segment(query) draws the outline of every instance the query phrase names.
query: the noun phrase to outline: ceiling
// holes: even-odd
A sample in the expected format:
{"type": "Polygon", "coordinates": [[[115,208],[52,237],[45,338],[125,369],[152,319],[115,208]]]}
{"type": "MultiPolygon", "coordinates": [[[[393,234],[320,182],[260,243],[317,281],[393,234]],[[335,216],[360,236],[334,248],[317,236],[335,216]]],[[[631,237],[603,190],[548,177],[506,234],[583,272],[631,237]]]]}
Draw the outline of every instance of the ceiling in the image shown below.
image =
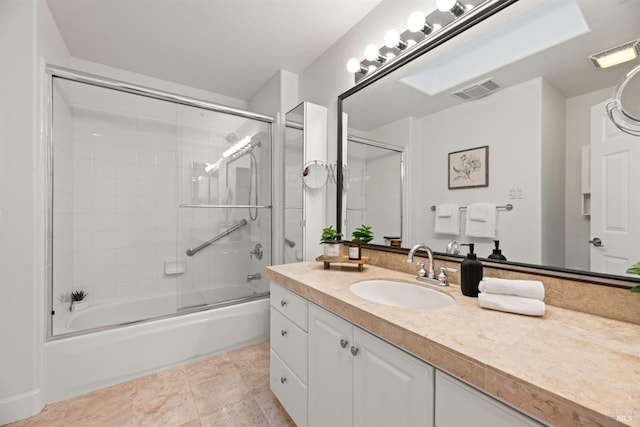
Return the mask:
{"type": "Polygon", "coordinates": [[[325,51],[383,0],[47,0],[47,4],[72,56],[78,58],[210,91],[248,101],[281,69],[300,74],[325,51]]]}

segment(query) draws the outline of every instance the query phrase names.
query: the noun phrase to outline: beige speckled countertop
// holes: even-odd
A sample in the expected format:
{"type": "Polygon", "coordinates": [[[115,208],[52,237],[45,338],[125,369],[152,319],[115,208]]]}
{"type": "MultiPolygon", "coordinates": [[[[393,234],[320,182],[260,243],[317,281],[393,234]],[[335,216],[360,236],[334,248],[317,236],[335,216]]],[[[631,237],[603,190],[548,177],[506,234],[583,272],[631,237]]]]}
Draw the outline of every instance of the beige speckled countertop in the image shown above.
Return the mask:
{"type": "Polygon", "coordinates": [[[454,375],[546,423],[558,426],[640,426],[640,326],[568,310],[548,305],[545,317],[531,317],[483,309],[478,306],[476,298],[464,297],[456,285],[443,288],[418,282],[413,275],[374,266],[366,266],[363,273],[352,267],[332,266],[330,270],[324,270],[321,263],[307,262],[267,267],[267,276],[279,284],[429,363],[454,375]],[[393,307],[371,302],[361,298],[349,291],[350,284],[366,279],[393,279],[419,284],[447,293],[456,300],[456,304],[443,308],[427,310],[393,307]]]}

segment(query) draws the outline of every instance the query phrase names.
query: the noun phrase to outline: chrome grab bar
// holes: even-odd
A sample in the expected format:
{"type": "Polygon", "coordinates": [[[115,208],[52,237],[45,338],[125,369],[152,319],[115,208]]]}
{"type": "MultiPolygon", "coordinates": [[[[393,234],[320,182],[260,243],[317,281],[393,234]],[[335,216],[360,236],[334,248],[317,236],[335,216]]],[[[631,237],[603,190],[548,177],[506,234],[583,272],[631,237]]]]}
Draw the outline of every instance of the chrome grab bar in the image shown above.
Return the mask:
{"type": "Polygon", "coordinates": [[[232,226],[228,229],[209,240],[194,248],[190,248],[186,250],[186,256],[192,256],[201,250],[205,248],[228,235],[239,228],[247,225],[248,223],[246,219],[242,219],[241,221],[232,226]]]}

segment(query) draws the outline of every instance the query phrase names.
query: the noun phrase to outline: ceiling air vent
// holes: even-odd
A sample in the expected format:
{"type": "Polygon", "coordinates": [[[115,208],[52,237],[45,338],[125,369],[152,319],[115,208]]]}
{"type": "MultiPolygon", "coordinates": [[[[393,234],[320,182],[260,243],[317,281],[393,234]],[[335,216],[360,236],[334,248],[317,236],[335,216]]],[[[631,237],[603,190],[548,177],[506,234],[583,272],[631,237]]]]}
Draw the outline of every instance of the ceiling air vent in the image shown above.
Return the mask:
{"type": "Polygon", "coordinates": [[[500,88],[500,86],[490,78],[476,83],[469,86],[463,88],[457,91],[451,94],[465,100],[477,99],[486,96],[500,88]]]}

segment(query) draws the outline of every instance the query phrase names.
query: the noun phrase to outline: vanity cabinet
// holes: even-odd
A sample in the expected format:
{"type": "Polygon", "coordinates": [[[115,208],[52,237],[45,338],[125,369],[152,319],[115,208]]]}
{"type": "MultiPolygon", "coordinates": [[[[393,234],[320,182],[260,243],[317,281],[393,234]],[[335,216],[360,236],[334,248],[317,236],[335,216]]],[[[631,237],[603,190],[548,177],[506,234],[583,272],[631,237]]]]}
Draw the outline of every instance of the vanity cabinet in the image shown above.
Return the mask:
{"type": "Polygon", "coordinates": [[[270,388],[285,408],[298,427],[307,426],[307,350],[308,346],[307,337],[307,310],[308,302],[303,298],[272,282],[270,298],[271,310],[270,335],[270,388]]]}
{"type": "Polygon", "coordinates": [[[309,303],[308,313],[309,337],[308,398],[308,426],[433,426],[433,396],[434,368],[319,307],[309,303]]]}
{"type": "Polygon", "coordinates": [[[502,403],[445,373],[437,371],[435,381],[435,425],[439,427],[458,427],[462,426],[491,427],[497,427],[542,426],[542,425],[502,403]]]}
{"type": "Polygon", "coordinates": [[[496,427],[543,426],[532,419],[478,390],[395,347],[271,281],[270,370],[270,385],[271,389],[298,427],[307,426],[313,427],[380,426],[496,427]]]}

